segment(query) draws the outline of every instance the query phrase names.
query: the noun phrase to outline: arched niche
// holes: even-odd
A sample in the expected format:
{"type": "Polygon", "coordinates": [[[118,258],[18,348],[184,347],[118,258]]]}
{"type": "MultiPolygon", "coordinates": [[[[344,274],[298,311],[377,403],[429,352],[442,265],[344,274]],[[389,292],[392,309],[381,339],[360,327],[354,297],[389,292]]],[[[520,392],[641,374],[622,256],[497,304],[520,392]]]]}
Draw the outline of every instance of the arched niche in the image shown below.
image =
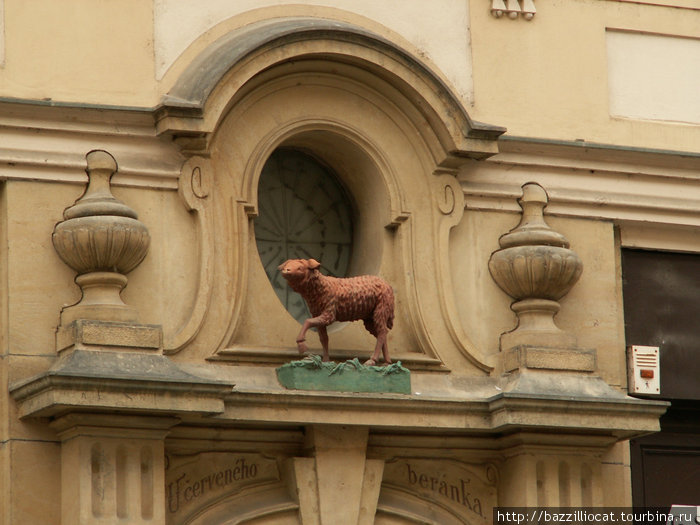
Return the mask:
{"type": "MultiPolygon", "coordinates": [[[[171,135],[188,158],[183,167],[180,184],[182,198],[197,220],[200,256],[199,285],[188,320],[174,333],[166,335],[166,352],[174,353],[186,348],[211,359],[279,363],[295,356],[294,339],[299,327],[275,297],[260,264],[251,224],[257,213],[257,183],[266,160],[278,147],[297,148],[323,160],[340,176],[356,204],[358,220],[351,274],[378,273],[391,282],[397,297],[397,317],[390,339],[393,355],[417,369],[443,369],[465,359],[484,373],[491,370],[491,359],[475,348],[461,328],[452,297],[448,253],[449,230],[461,220],[464,195],[452,172],[466,159],[487,157],[497,151],[496,140],[504,130],[474,122],[438,75],[387,40],[348,24],[316,19],[286,19],[253,24],[212,44],[186,70],[165,99],[157,117],[159,133],[171,135]]],[[[364,357],[374,342],[356,322],[331,337],[331,354],[337,358],[364,357]]]]}

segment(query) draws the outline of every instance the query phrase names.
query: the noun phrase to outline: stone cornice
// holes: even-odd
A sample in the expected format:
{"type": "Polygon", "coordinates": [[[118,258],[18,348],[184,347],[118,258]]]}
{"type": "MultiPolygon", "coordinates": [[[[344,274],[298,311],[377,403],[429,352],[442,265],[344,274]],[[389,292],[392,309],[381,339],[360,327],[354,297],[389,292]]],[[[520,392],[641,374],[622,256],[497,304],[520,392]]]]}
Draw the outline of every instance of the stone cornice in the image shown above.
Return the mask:
{"type": "Polygon", "coordinates": [[[0,133],[4,139],[0,151],[0,180],[19,180],[85,183],[85,155],[93,149],[104,149],[113,153],[119,160],[119,172],[112,181],[114,186],[146,187],[176,190],[183,158],[174,144],[155,135],[154,108],[108,107],[27,100],[0,99],[0,133]]]}
{"type": "Polygon", "coordinates": [[[54,416],[76,411],[160,414],[165,415],[200,414],[214,414],[222,412],[224,408],[223,397],[232,390],[233,384],[229,382],[203,378],[185,372],[163,355],[108,351],[76,350],[62,356],[48,371],[10,386],[10,393],[18,404],[20,418],[54,416]]]}
{"type": "Polygon", "coordinates": [[[465,166],[459,174],[467,209],[519,211],[516,202],[522,184],[535,181],[546,187],[550,198],[547,214],[556,216],[583,217],[614,221],[619,224],[641,224],[675,227],[698,227],[700,223],[700,153],[649,149],[573,141],[563,141],[505,136],[499,140],[499,153],[485,161],[465,166]]]}
{"type": "Polygon", "coordinates": [[[665,402],[637,400],[623,396],[606,399],[579,396],[563,397],[555,395],[543,395],[503,393],[488,399],[463,399],[417,396],[354,394],[350,393],[248,392],[236,391],[226,397],[226,409],[217,419],[241,422],[254,420],[259,423],[328,424],[363,424],[375,429],[389,429],[411,431],[457,431],[463,434],[502,435],[525,431],[553,431],[576,433],[580,432],[619,439],[623,439],[658,430],[658,419],[668,406],[665,402]]]}
{"type": "MultiPolygon", "coordinates": [[[[522,184],[534,180],[547,187],[550,198],[548,213],[555,216],[583,217],[614,221],[632,227],[639,224],[658,227],[693,228],[700,226],[700,152],[669,151],[576,141],[551,140],[503,135],[499,141],[499,153],[482,162],[470,161],[460,170],[459,177],[468,209],[519,211],[516,202],[522,184]]],[[[86,183],[84,154],[98,147],[110,151],[119,161],[119,171],[112,182],[115,187],[124,186],[176,190],[183,160],[179,147],[168,138],[157,136],[155,121],[159,108],[110,107],[28,100],[0,99],[0,129],[4,139],[0,152],[0,180],[48,181],[81,184],[86,183]]]]}
{"type": "Polygon", "coordinates": [[[605,1],[623,3],[636,4],[644,6],[657,7],[667,7],[679,9],[696,10],[700,10],[700,8],[691,0],[607,0],[605,1]]]}

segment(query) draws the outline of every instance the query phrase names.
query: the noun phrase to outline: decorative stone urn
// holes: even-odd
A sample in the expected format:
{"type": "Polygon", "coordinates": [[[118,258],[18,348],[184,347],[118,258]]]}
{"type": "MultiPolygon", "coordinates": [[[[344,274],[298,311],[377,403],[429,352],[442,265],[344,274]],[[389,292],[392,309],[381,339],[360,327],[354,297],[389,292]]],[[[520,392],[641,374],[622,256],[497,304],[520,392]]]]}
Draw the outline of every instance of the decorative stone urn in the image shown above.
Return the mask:
{"type": "Polygon", "coordinates": [[[110,179],[117,170],[116,160],[106,151],[95,150],[86,155],[89,182],[85,193],[73,205],[64,211],[64,220],[56,225],[52,237],[54,247],[61,259],[78,274],[75,280],[82,292],[82,297],[78,304],[63,309],[57,340],[61,338],[61,329],[84,330],[87,321],[94,321],[118,323],[135,323],[138,318],[136,309],[123,303],[120,295],[127,282],[126,274],[139,265],[146,255],[150,242],[150,236],[145,225],[139,221],[134,210],[114,197],[110,189],[110,179]],[[74,321],[80,322],[77,329],[74,321]]]}
{"type": "Polygon", "coordinates": [[[493,253],[489,262],[489,270],[494,280],[503,291],[516,300],[511,306],[518,318],[518,324],[515,330],[502,334],[500,343],[502,352],[506,353],[506,370],[516,368],[524,363],[534,368],[579,369],[582,365],[588,371],[594,364],[590,357],[591,352],[586,352],[585,363],[572,363],[562,359],[562,352],[572,351],[580,353],[574,336],[559,329],[554,322],[554,317],[560,308],[559,300],[567,294],[580,277],[584,266],[576,253],[569,249],[569,243],[563,235],[551,229],[544,219],[543,212],[548,202],[547,192],[537,183],[527,183],[522,187],[523,193],[519,201],[522,211],[522,218],[518,226],[498,239],[501,249],[493,253]]]}

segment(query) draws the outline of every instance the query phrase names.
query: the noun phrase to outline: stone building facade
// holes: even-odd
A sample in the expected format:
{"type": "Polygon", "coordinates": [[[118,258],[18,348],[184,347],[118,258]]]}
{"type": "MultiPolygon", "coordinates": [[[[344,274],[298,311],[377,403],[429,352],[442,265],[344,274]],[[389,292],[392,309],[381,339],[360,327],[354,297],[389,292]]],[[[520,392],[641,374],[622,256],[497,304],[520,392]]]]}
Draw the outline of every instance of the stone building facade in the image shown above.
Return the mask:
{"type": "MultiPolygon", "coordinates": [[[[0,0],[0,454],[0,523],[9,525],[138,524],[491,524],[495,507],[632,506],[630,441],[660,430],[659,418],[679,402],[694,415],[700,395],[694,388],[663,396],[671,377],[661,375],[661,391],[647,396],[628,396],[627,345],[665,346],[626,332],[639,302],[626,302],[625,253],[684,253],[690,271],[666,274],[659,287],[682,275],[694,290],[700,245],[700,12],[694,0],[552,0],[326,1],[0,0]],[[285,258],[307,254],[319,259],[326,271],[340,275],[379,274],[392,284],[396,299],[395,323],[388,340],[393,358],[410,371],[411,393],[289,389],[279,383],[275,369],[298,358],[295,340],[304,306],[284,288],[274,270],[285,258]]],[[[358,322],[330,329],[331,357],[338,362],[368,357],[374,341],[358,322]]],[[[693,326],[673,324],[680,377],[694,369],[698,347],[693,326]]],[[[690,465],[700,432],[691,423],[681,440],[690,465]]],[[[309,334],[309,347],[319,352],[318,336],[309,334]]],[[[699,311],[691,296],[683,311],[699,311]]]]}

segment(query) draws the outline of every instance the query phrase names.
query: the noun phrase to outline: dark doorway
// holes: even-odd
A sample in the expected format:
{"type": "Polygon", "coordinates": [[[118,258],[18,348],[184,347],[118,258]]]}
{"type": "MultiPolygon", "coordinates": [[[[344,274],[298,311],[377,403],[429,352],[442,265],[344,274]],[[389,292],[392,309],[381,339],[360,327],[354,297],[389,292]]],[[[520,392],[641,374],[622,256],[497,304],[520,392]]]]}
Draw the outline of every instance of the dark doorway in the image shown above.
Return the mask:
{"type": "Polygon", "coordinates": [[[671,401],[671,407],[661,419],[661,432],[631,441],[631,457],[633,504],[637,506],[656,507],[669,507],[673,505],[700,505],[700,255],[624,249],[622,254],[623,288],[626,340],[628,345],[658,346],[660,350],[661,388],[659,398],[671,401]]]}

